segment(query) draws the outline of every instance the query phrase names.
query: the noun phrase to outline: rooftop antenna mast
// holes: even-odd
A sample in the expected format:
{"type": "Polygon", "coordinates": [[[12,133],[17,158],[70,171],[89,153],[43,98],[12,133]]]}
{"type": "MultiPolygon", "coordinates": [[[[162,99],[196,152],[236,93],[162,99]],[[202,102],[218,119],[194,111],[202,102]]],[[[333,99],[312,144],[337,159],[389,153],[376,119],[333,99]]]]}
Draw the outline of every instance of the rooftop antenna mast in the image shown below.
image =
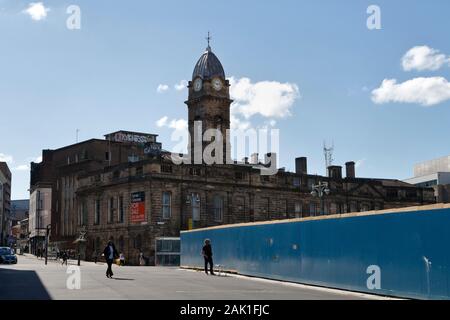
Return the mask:
{"type": "Polygon", "coordinates": [[[333,156],[334,150],[334,141],[331,146],[332,147],[327,147],[327,145],[325,141],[324,142],[323,149],[324,153],[326,169],[326,173],[328,176],[328,167],[332,166],[334,160],[333,156]]]}

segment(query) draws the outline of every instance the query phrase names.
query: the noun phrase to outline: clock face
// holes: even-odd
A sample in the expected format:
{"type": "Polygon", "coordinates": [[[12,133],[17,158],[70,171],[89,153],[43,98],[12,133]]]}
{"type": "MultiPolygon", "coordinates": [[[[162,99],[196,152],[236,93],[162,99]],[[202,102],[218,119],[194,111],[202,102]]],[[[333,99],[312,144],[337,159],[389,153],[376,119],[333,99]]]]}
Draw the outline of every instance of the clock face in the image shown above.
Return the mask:
{"type": "Polygon", "coordinates": [[[194,81],[194,90],[198,92],[199,91],[202,89],[202,79],[198,78],[194,81]]]}
{"type": "Polygon", "coordinates": [[[222,83],[221,79],[217,78],[214,78],[212,82],[213,88],[218,91],[220,91],[222,88],[222,83]]]}

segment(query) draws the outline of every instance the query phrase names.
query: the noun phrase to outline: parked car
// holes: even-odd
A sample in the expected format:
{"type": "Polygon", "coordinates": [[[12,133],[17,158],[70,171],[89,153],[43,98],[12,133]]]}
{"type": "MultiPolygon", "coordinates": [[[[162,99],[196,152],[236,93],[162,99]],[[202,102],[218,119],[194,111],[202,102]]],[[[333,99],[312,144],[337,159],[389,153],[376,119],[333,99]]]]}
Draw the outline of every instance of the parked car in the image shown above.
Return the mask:
{"type": "Polygon", "coordinates": [[[9,247],[0,247],[0,264],[17,264],[17,257],[15,253],[14,254],[14,250],[9,247]]]}

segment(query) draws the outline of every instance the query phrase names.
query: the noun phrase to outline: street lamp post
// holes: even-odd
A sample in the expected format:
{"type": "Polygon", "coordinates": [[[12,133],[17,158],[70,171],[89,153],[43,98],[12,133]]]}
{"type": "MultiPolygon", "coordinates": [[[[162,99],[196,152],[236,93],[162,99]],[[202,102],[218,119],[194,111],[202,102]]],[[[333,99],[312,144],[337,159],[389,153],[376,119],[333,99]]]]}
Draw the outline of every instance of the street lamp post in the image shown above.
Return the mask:
{"type": "Polygon", "coordinates": [[[324,212],[324,196],[330,194],[330,190],[328,186],[328,182],[321,182],[320,180],[319,184],[315,185],[312,186],[312,187],[311,195],[314,197],[319,197],[320,201],[321,213],[323,216],[324,212]]]}
{"type": "Polygon", "coordinates": [[[49,225],[51,224],[47,225],[46,230],[46,241],[45,258],[45,265],[47,265],[48,257],[48,247],[50,231],[51,225],[49,225]]]}

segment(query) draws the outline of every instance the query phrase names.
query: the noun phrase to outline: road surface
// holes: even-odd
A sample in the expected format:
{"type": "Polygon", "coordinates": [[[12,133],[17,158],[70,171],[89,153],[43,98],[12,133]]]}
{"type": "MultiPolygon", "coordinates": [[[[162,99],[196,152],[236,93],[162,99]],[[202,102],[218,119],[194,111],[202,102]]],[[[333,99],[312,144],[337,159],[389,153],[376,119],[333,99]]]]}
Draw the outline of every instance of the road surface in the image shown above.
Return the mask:
{"type": "MultiPolygon", "coordinates": [[[[361,299],[380,299],[380,297],[344,291],[334,290],[268,280],[233,275],[223,276],[208,276],[201,272],[176,268],[151,267],[113,266],[114,278],[109,280],[105,275],[106,265],[102,263],[81,262],[80,270],[81,280],[79,289],[68,289],[67,280],[70,275],[66,273],[68,268],[55,261],[50,261],[46,267],[44,261],[33,256],[18,256],[18,265],[0,265],[0,300],[9,299],[95,300],[100,299],[126,300],[130,299],[137,300],[276,300],[338,300],[361,299]]],[[[70,261],[69,266],[75,266],[75,261],[70,261]]],[[[72,286],[77,282],[71,281],[72,286]]]]}

